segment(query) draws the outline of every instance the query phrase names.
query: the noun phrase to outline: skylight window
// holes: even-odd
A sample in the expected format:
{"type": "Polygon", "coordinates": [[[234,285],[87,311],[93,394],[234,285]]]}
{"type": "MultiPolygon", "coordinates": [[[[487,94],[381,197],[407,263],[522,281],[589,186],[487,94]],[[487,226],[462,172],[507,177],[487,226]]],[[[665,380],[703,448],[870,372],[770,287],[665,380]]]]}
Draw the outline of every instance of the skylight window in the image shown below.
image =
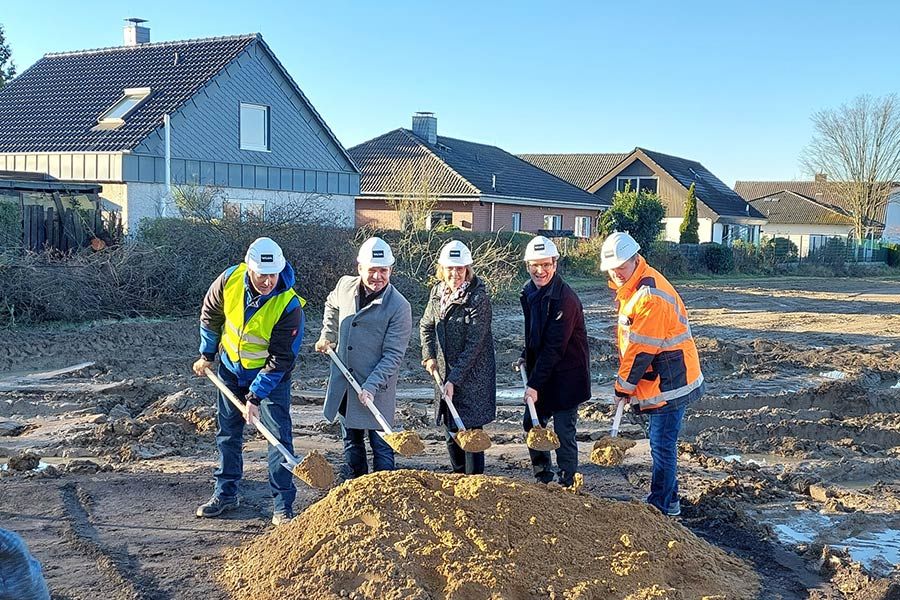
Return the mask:
{"type": "Polygon", "coordinates": [[[118,101],[97,120],[102,125],[121,125],[124,121],[125,117],[139,105],[144,100],[150,95],[150,88],[128,88],[124,90],[124,96],[118,101]]]}

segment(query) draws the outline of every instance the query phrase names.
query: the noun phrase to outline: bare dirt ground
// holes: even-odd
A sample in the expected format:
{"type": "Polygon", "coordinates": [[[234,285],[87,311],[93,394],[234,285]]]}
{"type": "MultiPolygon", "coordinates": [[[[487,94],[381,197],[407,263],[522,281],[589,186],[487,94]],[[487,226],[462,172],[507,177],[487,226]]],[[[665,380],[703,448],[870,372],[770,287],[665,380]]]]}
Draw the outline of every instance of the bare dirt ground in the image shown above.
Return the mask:
{"type": "MultiPolygon", "coordinates": [[[[897,279],[780,279],[679,284],[690,314],[708,384],[708,394],[687,412],[680,457],[682,524],[715,545],[749,562],[761,578],[761,598],[899,598],[900,586],[900,284],[897,279]]],[[[43,565],[54,599],[143,599],[230,598],[218,580],[225,552],[268,531],[271,506],[265,472],[265,441],[254,436],[246,444],[242,507],[221,520],[199,520],[193,510],[209,497],[215,461],[213,387],[188,373],[198,345],[195,320],[107,322],[6,331],[0,341],[0,527],[20,532],[43,565]],[[34,470],[17,470],[5,462],[32,451],[42,463],[34,470]],[[95,364],[47,379],[22,377],[89,361],[95,364]]],[[[649,487],[650,455],[639,419],[628,415],[621,434],[637,441],[620,467],[604,468],[587,463],[592,443],[610,430],[610,383],[616,367],[611,296],[604,286],[581,286],[591,344],[596,397],[582,407],[579,428],[584,490],[599,497],[620,500],[643,499],[649,487]]],[[[292,409],[297,453],[318,449],[336,466],[341,460],[337,427],[323,422],[320,407],[328,362],[311,350],[321,321],[310,312],[301,357],[295,372],[292,409]]],[[[400,418],[406,428],[416,430],[426,442],[425,455],[397,461],[404,468],[449,472],[442,433],[433,426],[428,381],[418,364],[420,347],[414,339],[403,370],[400,418]]],[[[529,480],[529,463],[521,429],[522,407],[515,373],[500,369],[498,421],[488,428],[494,443],[487,453],[487,474],[529,480]]],[[[493,321],[499,366],[508,365],[519,353],[522,325],[517,307],[498,307],[493,321]]],[[[295,508],[301,512],[324,494],[301,486],[295,508]]]]}

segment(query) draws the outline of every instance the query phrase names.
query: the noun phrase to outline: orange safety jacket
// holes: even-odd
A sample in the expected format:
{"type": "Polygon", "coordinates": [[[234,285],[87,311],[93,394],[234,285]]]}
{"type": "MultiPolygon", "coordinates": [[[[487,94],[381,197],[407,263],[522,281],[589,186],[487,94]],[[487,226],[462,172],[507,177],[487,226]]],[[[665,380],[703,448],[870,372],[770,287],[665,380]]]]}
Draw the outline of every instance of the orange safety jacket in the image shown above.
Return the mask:
{"type": "Polygon", "coordinates": [[[644,258],[638,255],[638,264],[632,277],[616,291],[618,310],[617,340],[620,357],[620,364],[615,389],[621,395],[630,395],[632,404],[638,404],[641,410],[658,408],[670,402],[693,400],[701,394],[704,380],[700,367],[698,353],[691,332],[686,310],[682,300],[673,287],[663,275],[649,266],[644,258]]]}

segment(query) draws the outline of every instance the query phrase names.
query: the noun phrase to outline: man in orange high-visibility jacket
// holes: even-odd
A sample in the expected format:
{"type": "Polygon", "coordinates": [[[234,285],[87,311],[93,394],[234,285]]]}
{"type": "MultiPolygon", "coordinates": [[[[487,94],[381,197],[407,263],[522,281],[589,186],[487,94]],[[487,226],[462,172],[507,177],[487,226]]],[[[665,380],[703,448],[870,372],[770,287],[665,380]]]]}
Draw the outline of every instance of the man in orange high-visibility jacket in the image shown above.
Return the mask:
{"type": "Polygon", "coordinates": [[[680,514],[677,478],[677,441],[686,407],[704,393],[704,381],[684,304],[672,285],[639,254],[640,246],[628,233],[614,232],[604,242],[601,249],[601,269],[609,274],[611,287],[615,289],[618,308],[618,331],[617,338],[620,362],[614,391],[618,401],[628,401],[638,411],[649,416],[649,433],[652,461],[651,491],[646,501],[665,514],[675,516],[680,514]]]}

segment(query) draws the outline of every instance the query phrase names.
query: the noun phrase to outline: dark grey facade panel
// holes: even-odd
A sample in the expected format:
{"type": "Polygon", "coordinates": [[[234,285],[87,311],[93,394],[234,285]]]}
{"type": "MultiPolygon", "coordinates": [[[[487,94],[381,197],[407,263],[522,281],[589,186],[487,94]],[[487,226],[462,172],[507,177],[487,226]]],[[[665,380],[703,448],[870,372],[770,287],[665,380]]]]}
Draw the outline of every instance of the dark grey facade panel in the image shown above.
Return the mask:
{"type": "Polygon", "coordinates": [[[259,189],[266,189],[268,186],[268,168],[263,166],[258,166],[254,168],[255,177],[253,181],[252,187],[259,189]]]}
{"type": "Polygon", "coordinates": [[[228,186],[237,188],[242,186],[242,171],[243,169],[241,165],[233,164],[227,164],[228,172],[228,186]]]}
{"type": "Polygon", "coordinates": [[[155,161],[153,156],[137,156],[137,162],[138,166],[137,181],[145,183],[152,183],[156,181],[155,172],[155,161]]]}
{"type": "Polygon", "coordinates": [[[250,188],[256,187],[255,183],[256,181],[256,168],[252,165],[242,165],[242,177],[240,187],[250,188]]]}
{"type": "Polygon", "coordinates": [[[229,166],[228,164],[216,162],[217,163],[213,163],[214,167],[214,185],[222,187],[228,186],[228,176],[229,166]]]}
{"type": "Polygon", "coordinates": [[[202,161],[200,164],[200,181],[201,185],[215,185],[215,163],[206,161],[202,161]]]}
{"type": "Polygon", "coordinates": [[[185,161],[181,159],[172,159],[170,162],[172,183],[177,184],[182,184],[186,183],[185,170],[185,161]]]}
{"type": "Polygon", "coordinates": [[[328,173],[327,193],[332,194],[336,194],[339,190],[338,173],[328,173]]]}

